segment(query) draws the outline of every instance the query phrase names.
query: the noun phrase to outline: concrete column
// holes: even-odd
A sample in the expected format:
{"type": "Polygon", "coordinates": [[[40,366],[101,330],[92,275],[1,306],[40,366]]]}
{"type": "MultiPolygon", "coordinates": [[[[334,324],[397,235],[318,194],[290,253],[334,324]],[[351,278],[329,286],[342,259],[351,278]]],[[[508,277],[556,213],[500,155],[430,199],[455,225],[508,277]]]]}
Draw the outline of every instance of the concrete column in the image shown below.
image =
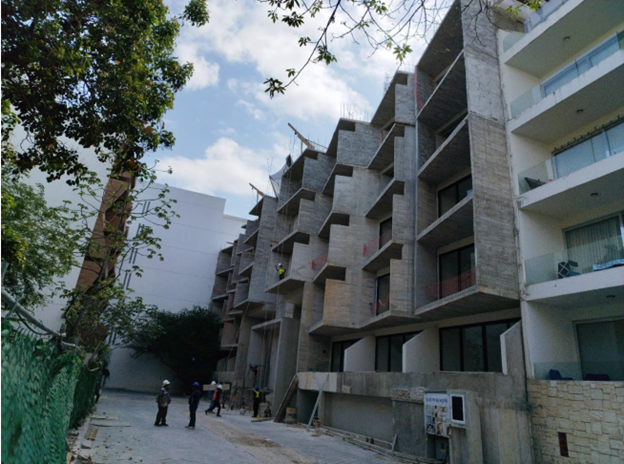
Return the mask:
{"type": "Polygon", "coordinates": [[[440,368],[439,343],[439,332],[438,328],[430,328],[421,332],[403,345],[403,372],[410,372],[427,373],[438,372],[440,368]]]}
{"type": "Polygon", "coordinates": [[[362,339],[345,350],[344,371],[375,371],[375,355],[376,341],[374,336],[367,336],[362,339]]]}
{"type": "Polygon", "coordinates": [[[293,355],[297,350],[299,338],[299,327],[300,323],[299,319],[285,318],[281,320],[276,359],[275,365],[272,369],[275,375],[274,380],[273,410],[276,412],[284,397],[296,372],[297,357],[293,355]]]}

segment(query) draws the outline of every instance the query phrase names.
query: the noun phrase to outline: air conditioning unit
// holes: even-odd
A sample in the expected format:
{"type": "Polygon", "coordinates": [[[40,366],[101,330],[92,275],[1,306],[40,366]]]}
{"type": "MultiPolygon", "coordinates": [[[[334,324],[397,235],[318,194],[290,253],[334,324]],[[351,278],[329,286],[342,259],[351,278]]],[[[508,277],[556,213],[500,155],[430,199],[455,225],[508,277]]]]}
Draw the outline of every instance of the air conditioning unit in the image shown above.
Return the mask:
{"type": "Polygon", "coordinates": [[[465,426],[466,422],[465,394],[450,394],[451,416],[451,424],[454,425],[465,426]]]}

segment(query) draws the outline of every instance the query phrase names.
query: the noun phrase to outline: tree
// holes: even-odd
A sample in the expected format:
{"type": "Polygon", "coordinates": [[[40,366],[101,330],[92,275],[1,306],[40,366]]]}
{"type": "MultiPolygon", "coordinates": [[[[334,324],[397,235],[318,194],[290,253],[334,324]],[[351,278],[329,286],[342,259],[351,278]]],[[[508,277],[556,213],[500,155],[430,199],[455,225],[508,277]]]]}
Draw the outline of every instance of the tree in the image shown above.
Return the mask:
{"type": "Polygon", "coordinates": [[[2,260],[9,264],[3,283],[4,287],[27,308],[34,307],[43,304],[50,295],[43,292],[46,287],[51,287],[57,278],[66,275],[76,263],[74,255],[78,242],[78,234],[72,227],[75,216],[66,204],[60,207],[49,207],[46,203],[42,184],[34,187],[19,181],[9,174],[2,172],[2,260]]]}
{"type": "Polygon", "coordinates": [[[125,345],[133,350],[133,357],[137,358],[146,355],[153,355],[175,372],[185,388],[189,388],[193,382],[210,383],[218,360],[220,317],[215,313],[205,308],[195,305],[192,309],[185,309],[178,313],[174,313],[163,311],[157,311],[139,319],[132,331],[123,335],[125,345]]]}
{"type": "MultiPolygon", "coordinates": [[[[283,81],[275,77],[265,79],[266,91],[272,98],[277,94],[283,94],[296,80],[310,63],[322,63],[330,65],[338,60],[330,50],[332,40],[350,38],[356,43],[364,42],[371,48],[371,55],[382,49],[390,50],[400,63],[413,51],[409,43],[414,40],[427,40],[435,29],[448,9],[456,0],[403,0],[386,2],[382,0],[313,0],[309,3],[304,0],[257,0],[269,6],[268,17],[274,23],[280,21],[293,28],[298,28],[308,21],[320,22],[319,33],[313,38],[306,36],[300,37],[298,41],[300,47],[312,46],[303,64],[297,68],[285,69],[286,79],[283,81]]],[[[491,0],[465,0],[465,8],[477,3],[480,14],[488,15],[492,12],[491,0]]],[[[518,0],[532,10],[538,10],[544,0],[518,0]]],[[[519,3],[506,8],[507,14],[517,18],[521,7],[519,3]]]]}
{"type": "Polygon", "coordinates": [[[175,41],[184,20],[196,25],[206,24],[209,18],[205,0],[190,0],[181,17],[171,17],[162,0],[123,0],[112,2],[96,0],[2,0],[2,98],[12,106],[27,133],[28,143],[11,154],[12,165],[4,165],[8,158],[3,154],[3,167],[24,173],[36,166],[48,174],[48,180],[58,179],[65,174],[70,175],[69,183],[78,183],[89,171],[68,141],[75,141],[85,148],[93,148],[100,160],[111,162],[114,174],[129,172],[138,179],[149,178],[149,167],[140,161],[146,152],[173,145],[175,139],[162,122],[163,114],[173,106],[174,94],[182,88],[191,76],[194,67],[190,63],[182,64],[173,55],[175,41]]]}

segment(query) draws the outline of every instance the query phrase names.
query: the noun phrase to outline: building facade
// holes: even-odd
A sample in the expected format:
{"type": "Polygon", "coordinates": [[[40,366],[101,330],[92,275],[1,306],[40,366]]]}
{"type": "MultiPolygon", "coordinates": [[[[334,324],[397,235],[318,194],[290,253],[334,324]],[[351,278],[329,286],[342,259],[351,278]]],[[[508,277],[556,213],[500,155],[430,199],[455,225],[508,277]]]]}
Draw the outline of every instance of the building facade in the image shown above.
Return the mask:
{"type": "MultiPolygon", "coordinates": [[[[249,390],[259,384],[276,410],[296,374],[297,419],[306,424],[314,414],[326,426],[354,433],[399,452],[456,463],[621,462],[624,431],[624,294],[624,188],[623,117],[624,87],[622,40],[624,1],[550,1],[535,13],[522,8],[518,19],[497,8],[481,13],[478,2],[459,0],[453,4],[412,74],[397,72],[370,122],[340,119],[328,148],[310,147],[284,169],[278,198],[263,197],[250,213],[255,216],[237,242],[220,254],[212,306],[224,314],[223,358],[218,377],[231,383],[234,406],[249,401],[249,390]]],[[[491,2],[505,7],[515,2],[491,2]]]]}
{"type": "MultiPolygon", "coordinates": [[[[173,218],[169,229],[153,227],[153,234],[160,239],[161,253],[165,260],[150,259],[138,253],[128,259],[128,265],[138,265],[143,269],[142,277],[126,275],[123,282],[125,287],[134,290],[132,296],[141,297],[146,304],[156,305],[161,310],[177,312],[195,305],[206,307],[210,304],[211,292],[215,279],[214,271],[221,248],[237,237],[246,220],[224,214],[225,199],[168,186],[170,192],[167,197],[178,201],[172,208],[181,217],[173,218]]],[[[140,391],[153,391],[165,378],[174,379],[176,375],[158,360],[145,355],[137,359],[132,358],[130,349],[116,347],[114,342],[109,369],[112,374],[107,381],[106,387],[140,391]]],[[[150,208],[149,199],[156,198],[164,186],[159,184],[153,184],[142,193],[135,208],[150,208]]],[[[149,218],[135,220],[129,227],[129,237],[135,236],[141,227],[152,225],[149,218]]],[[[175,390],[182,389],[174,384],[175,390]]]]}
{"type": "Polygon", "coordinates": [[[553,1],[528,18],[520,31],[499,33],[500,65],[507,120],[507,135],[516,220],[522,320],[529,400],[536,462],[624,463],[624,255],[624,65],[624,1],[553,1]]]}

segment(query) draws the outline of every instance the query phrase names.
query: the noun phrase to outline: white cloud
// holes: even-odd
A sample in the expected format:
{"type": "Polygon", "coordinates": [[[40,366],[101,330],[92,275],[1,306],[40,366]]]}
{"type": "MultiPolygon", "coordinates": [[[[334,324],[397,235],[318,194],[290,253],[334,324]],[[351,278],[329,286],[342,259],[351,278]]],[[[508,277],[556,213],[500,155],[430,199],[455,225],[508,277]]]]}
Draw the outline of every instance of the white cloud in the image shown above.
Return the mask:
{"type": "Polygon", "coordinates": [[[272,150],[259,150],[255,148],[248,148],[240,145],[231,138],[223,137],[206,149],[203,157],[193,159],[181,156],[174,156],[161,159],[160,164],[163,168],[171,167],[173,171],[171,178],[165,180],[174,186],[197,192],[209,194],[230,194],[238,196],[248,195],[250,191],[249,182],[261,189],[267,185],[269,172],[276,172],[279,168],[276,163],[281,163],[285,155],[281,144],[282,140],[278,138],[272,150]]]}
{"type": "Polygon", "coordinates": [[[192,90],[199,90],[211,86],[216,86],[219,81],[219,72],[220,68],[218,63],[208,62],[204,57],[200,55],[197,45],[190,43],[182,43],[177,48],[177,53],[181,62],[191,62],[194,66],[194,71],[192,77],[186,85],[185,89],[192,90]]]}
{"type": "Polygon", "coordinates": [[[267,117],[264,112],[256,107],[253,103],[248,102],[244,100],[238,100],[236,105],[241,106],[251,115],[253,116],[255,120],[262,121],[267,117]]]}

